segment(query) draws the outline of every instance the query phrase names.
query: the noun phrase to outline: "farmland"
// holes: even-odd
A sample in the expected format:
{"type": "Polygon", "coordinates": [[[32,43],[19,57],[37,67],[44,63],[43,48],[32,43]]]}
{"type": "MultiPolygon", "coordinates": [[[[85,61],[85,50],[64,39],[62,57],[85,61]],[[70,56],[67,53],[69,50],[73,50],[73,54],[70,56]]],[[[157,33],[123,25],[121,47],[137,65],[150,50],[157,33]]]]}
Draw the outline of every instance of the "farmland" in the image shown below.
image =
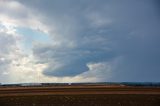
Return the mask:
{"type": "Polygon", "coordinates": [[[105,106],[103,105],[110,106],[159,106],[160,104],[160,88],[158,87],[140,87],[116,86],[96,85],[89,86],[85,85],[73,86],[65,85],[67,86],[48,86],[42,87],[44,86],[32,87],[1,87],[0,90],[0,102],[1,106],[63,106],[70,106],[74,105],[79,106],[105,106]]]}

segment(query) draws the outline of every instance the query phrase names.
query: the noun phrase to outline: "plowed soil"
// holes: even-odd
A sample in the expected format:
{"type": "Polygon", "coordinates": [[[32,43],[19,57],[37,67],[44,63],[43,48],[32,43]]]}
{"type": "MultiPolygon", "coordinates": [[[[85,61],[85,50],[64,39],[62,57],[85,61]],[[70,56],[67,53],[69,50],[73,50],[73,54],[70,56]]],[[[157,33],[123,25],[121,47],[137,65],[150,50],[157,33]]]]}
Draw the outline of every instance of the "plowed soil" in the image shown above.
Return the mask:
{"type": "Polygon", "coordinates": [[[160,106],[160,88],[146,87],[121,87],[95,86],[59,86],[57,87],[1,87],[0,90],[0,106],[160,106]]]}

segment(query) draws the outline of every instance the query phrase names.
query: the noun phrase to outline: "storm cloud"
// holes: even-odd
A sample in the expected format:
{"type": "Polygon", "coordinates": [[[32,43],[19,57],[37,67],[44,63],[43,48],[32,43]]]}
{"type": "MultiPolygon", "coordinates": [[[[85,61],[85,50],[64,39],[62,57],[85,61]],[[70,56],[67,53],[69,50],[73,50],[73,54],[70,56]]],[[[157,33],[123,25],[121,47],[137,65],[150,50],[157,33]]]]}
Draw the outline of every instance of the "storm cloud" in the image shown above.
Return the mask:
{"type": "Polygon", "coordinates": [[[88,71],[87,65],[88,63],[109,62],[116,58],[120,58],[119,63],[112,67],[118,67],[113,70],[114,76],[112,80],[117,81],[121,80],[125,81],[126,79],[130,81],[143,81],[157,80],[159,72],[159,66],[160,60],[159,55],[160,49],[158,48],[159,44],[160,36],[159,38],[160,30],[160,23],[158,11],[156,6],[156,2],[148,0],[146,1],[103,1],[100,2],[96,1],[90,1],[84,2],[83,0],[78,3],[74,3],[73,1],[63,2],[54,1],[47,4],[46,2],[47,7],[43,6],[42,11],[46,11],[48,6],[51,9],[44,13],[51,17],[51,18],[46,21],[50,21],[55,18],[56,23],[55,24],[58,29],[55,35],[51,29],[51,35],[50,35],[53,39],[53,45],[54,41],[59,44],[55,46],[42,47],[44,46],[35,47],[34,51],[36,56],[40,57],[40,60],[43,61],[43,56],[45,61],[49,64],[48,68],[44,70],[44,74],[51,76],[68,76],[77,75],[86,71],[88,71]],[[53,68],[56,67],[56,62],[61,66],[53,68]],[[52,5],[56,5],[56,7],[51,7],[52,5]],[[59,8],[63,5],[63,9],[59,8]]]}
{"type": "MultiPolygon", "coordinates": [[[[25,45],[23,49],[26,53],[26,58],[31,55],[34,61],[27,63],[36,67],[39,65],[44,65],[44,68],[40,69],[42,71],[34,71],[41,73],[43,77],[48,78],[52,81],[66,82],[67,81],[71,82],[73,81],[80,82],[111,81],[159,81],[160,69],[160,29],[160,25],[159,2],[156,0],[118,0],[120,1],[112,0],[78,0],[80,1],[71,0],[17,0],[14,5],[7,9],[0,9],[4,16],[7,15],[11,15],[12,11],[16,11],[16,12],[11,19],[14,19],[13,23],[18,26],[14,26],[17,34],[22,37],[21,43],[25,45]],[[22,10],[20,11],[14,10],[17,5],[22,10]],[[39,33],[34,33],[34,37],[32,35],[34,31],[42,32],[40,36],[39,33]],[[25,43],[22,40],[27,39],[25,43]],[[20,20],[16,22],[16,18],[20,20]],[[23,30],[28,29],[30,30],[23,30]]],[[[6,44],[11,41],[7,41],[3,44],[6,44]]]]}

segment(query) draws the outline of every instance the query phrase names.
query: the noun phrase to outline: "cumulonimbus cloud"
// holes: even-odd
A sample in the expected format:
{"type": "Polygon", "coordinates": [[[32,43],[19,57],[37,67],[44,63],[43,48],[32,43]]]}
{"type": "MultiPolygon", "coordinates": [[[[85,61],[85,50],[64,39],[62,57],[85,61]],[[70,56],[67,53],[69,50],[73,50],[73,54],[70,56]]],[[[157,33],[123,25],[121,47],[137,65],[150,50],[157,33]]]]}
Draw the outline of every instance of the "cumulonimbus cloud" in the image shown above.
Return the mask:
{"type": "MultiPolygon", "coordinates": [[[[13,71],[8,77],[14,76],[14,72],[19,74],[19,79],[12,77],[12,79],[27,81],[38,81],[38,77],[42,81],[72,82],[73,81],[79,82],[96,81],[143,81],[152,81],[159,80],[159,65],[160,61],[159,57],[160,51],[159,46],[160,22],[159,13],[157,12],[157,8],[154,1],[126,1],[124,0],[116,2],[108,0],[89,0],[73,1],[75,0],[63,1],[41,0],[39,1],[25,0],[15,1],[9,2],[11,1],[1,2],[0,13],[1,11],[0,23],[6,27],[7,33],[0,37],[0,39],[4,39],[5,35],[7,35],[6,39],[1,41],[0,44],[3,42],[7,46],[9,54],[12,50],[9,48],[23,45],[23,42],[15,44],[18,40],[17,38],[12,39],[10,35],[14,35],[18,34],[16,27],[27,28],[45,33],[49,37],[50,41],[33,42],[33,44],[30,48],[30,52],[22,53],[26,48],[18,48],[22,52],[16,55],[17,52],[13,52],[18,58],[23,64],[18,63],[16,67],[12,64],[14,59],[12,58],[4,59],[3,55],[0,61],[1,63],[0,69],[6,68],[7,64],[13,66],[16,71],[13,71]],[[24,77],[25,75],[30,75],[30,80],[24,77]],[[3,5],[4,3],[9,6],[5,7],[3,5]],[[23,72],[19,70],[24,70],[23,72]]],[[[19,35],[24,39],[26,35],[19,35]]],[[[6,49],[2,49],[0,53],[2,53],[6,49]]],[[[6,57],[10,55],[6,53],[6,57]]],[[[3,74],[7,75],[7,71],[3,74]]]]}

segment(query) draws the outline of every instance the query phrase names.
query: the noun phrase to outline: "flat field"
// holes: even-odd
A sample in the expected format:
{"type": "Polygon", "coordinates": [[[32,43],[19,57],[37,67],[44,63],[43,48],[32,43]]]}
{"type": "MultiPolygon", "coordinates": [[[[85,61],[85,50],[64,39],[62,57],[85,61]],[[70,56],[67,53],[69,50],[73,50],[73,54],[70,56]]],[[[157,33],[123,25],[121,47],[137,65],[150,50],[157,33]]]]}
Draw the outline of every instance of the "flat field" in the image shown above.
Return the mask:
{"type": "Polygon", "coordinates": [[[116,86],[107,86],[103,85],[99,86],[95,85],[93,86],[60,86],[40,87],[0,87],[0,106],[160,106],[160,88],[152,87],[136,87],[116,86]]]}

